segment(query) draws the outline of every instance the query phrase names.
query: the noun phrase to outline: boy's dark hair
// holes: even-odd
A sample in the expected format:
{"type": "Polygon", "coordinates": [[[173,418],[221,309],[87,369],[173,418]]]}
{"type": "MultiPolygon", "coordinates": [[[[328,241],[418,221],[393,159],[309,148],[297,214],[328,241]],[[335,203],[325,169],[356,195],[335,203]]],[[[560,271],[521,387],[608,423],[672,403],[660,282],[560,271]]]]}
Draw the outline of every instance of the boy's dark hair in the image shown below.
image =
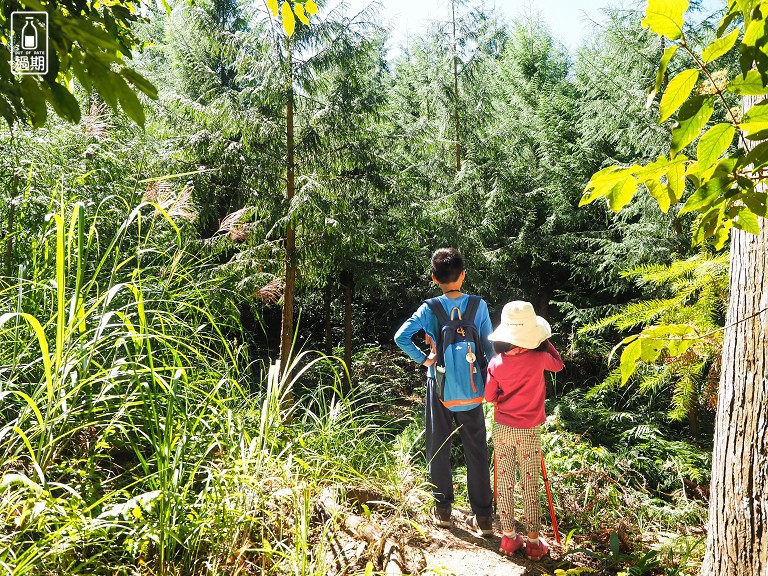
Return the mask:
{"type": "MultiPolygon", "coordinates": [[[[504,353],[509,351],[516,346],[507,342],[497,341],[492,341],[494,352],[498,354],[504,353]]],[[[547,350],[548,346],[548,340],[544,340],[534,351],[542,352],[547,350]]]]}
{"type": "Polygon", "coordinates": [[[451,248],[440,248],[433,253],[431,260],[431,270],[433,275],[440,284],[455,282],[464,269],[464,265],[463,258],[457,249],[451,248]]]}

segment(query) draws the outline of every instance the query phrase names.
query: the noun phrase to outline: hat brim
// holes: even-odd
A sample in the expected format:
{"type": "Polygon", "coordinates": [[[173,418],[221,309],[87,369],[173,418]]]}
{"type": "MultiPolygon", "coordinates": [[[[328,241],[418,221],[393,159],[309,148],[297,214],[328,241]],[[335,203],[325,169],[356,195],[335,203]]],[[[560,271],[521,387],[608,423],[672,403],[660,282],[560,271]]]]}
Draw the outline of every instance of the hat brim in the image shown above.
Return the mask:
{"type": "Polygon", "coordinates": [[[502,324],[488,336],[489,340],[508,343],[522,348],[533,349],[537,348],[541,343],[551,337],[551,328],[546,319],[536,315],[536,325],[519,327],[506,324],[502,324]]]}

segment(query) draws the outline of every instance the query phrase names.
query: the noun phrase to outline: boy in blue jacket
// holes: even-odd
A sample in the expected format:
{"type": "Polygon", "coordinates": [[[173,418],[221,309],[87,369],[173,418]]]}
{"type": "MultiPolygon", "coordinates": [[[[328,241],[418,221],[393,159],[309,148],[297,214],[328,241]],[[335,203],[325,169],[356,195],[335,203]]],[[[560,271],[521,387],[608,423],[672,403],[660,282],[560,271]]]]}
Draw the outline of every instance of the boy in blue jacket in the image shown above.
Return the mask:
{"type": "MultiPolygon", "coordinates": [[[[467,472],[467,491],[473,514],[467,518],[467,523],[477,534],[492,535],[492,501],[485,422],[482,403],[472,406],[460,407],[457,412],[450,410],[441,402],[435,379],[435,344],[439,327],[438,319],[425,302],[397,331],[394,341],[410,358],[428,368],[425,405],[426,451],[435,504],[433,514],[436,525],[446,527],[451,526],[451,507],[454,500],[453,482],[450,458],[452,434],[455,425],[460,427],[459,432],[463,446],[467,472]],[[432,349],[428,355],[414,344],[413,338],[421,329],[425,332],[432,349]]],[[[462,292],[461,287],[466,275],[462,255],[454,248],[441,248],[434,253],[431,260],[432,281],[440,287],[442,294],[438,299],[448,314],[457,307],[463,315],[470,297],[462,292]]],[[[486,304],[481,298],[474,321],[483,343],[483,352],[488,360],[494,355],[493,347],[487,336],[493,331],[486,304]]]]}

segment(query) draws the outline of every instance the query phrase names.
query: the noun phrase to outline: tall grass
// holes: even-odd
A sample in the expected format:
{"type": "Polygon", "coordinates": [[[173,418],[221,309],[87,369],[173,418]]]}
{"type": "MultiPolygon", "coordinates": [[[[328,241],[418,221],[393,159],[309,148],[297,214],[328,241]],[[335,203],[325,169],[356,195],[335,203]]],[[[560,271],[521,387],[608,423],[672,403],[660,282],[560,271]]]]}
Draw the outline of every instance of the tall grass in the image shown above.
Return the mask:
{"type": "Polygon", "coordinates": [[[129,211],[124,204],[104,202],[89,216],[82,203],[60,203],[39,240],[26,248],[25,261],[33,263],[0,285],[0,470],[0,574],[322,574],[325,570],[324,536],[329,528],[315,517],[315,497],[326,485],[369,486],[395,494],[401,487],[384,479],[397,476],[398,461],[389,455],[387,427],[359,394],[341,396],[340,378],[287,407],[284,399],[311,364],[329,360],[297,355],[289,380],[274,366],[252,362],[242,341],[233,296],[222,289],[206,262],[189,247],[180,226],[158,206],[143,204],[129,211]],[[114,218],[116,205],[129,214],[110,237],[99,236],[99,219],[114,218]]]}

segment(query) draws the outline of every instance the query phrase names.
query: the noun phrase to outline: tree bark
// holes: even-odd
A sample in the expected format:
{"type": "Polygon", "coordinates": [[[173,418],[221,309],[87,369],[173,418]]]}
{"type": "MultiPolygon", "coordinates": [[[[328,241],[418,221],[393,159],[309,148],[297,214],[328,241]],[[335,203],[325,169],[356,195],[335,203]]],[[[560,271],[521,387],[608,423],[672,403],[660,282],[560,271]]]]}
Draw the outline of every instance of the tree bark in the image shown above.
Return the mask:
{"type": "MultiPolygon", "coordinates": [[[[734,229],[731,238],[730,269],[730,298],[723,343],[722,366],[716,418],[707,545],[701,572],[702,576],[766,576],[768,572],[768,381],[766,377],[768,354],[765,338],[768,327],[768,278],[768,221],[761,218],[759,236],[734,229]]],[[[743,106],[746,111],[755,101],[745,97],[743,106]]]]}
{"type": "Polygon", "coordinates": [[[341,281],[344,292],[344,360],[350,375],[345,384],[345,388],[348,392],[351,386],[352,354],[352,331],[353,327],[352,320],[352,308],[354,285],[354,273],[350,270],[344,270],[341,275],[341,281]]]}
{"type": "Polygon", "coordinates": [[[330,283],[326,283],[324,291],[324,297],[323,314],[325,338],[325,352],[327,356],[331,356],[333,353],[332,326],[331,316],[332,298],[331,287],[330,283]]]}
{"type": "MultiPolygon", "coordinates": [[[[295,229],[289,218],[286,226],[285,241],[285,276],[282,315],[280,353],[281,369],[284,373],[288,367],[293,338],[294,326],[294,306],[296,271],[296,262],[295,229]]],[[[287,167],[286,172],[286,192],[285,197],[288,202],[288,210],[295,191],[294,135],[293,82],[292,60],[290,39],[287,40],[288,68],[286,114],[287,167]]]]}
{"type": "Polygon", "coordinates": [[[455,10],[456,4],[456,0],[452,0],[451,6],[452,10],[453,40],[453,65],[454,87],[454,112],[455,134],[455,164],[457,173],[461,171],[461,158],[460,135],[459,112],[459,96],[458,73],[458,55],[457,46],[456,23],[456,15],[455,10]]]}

